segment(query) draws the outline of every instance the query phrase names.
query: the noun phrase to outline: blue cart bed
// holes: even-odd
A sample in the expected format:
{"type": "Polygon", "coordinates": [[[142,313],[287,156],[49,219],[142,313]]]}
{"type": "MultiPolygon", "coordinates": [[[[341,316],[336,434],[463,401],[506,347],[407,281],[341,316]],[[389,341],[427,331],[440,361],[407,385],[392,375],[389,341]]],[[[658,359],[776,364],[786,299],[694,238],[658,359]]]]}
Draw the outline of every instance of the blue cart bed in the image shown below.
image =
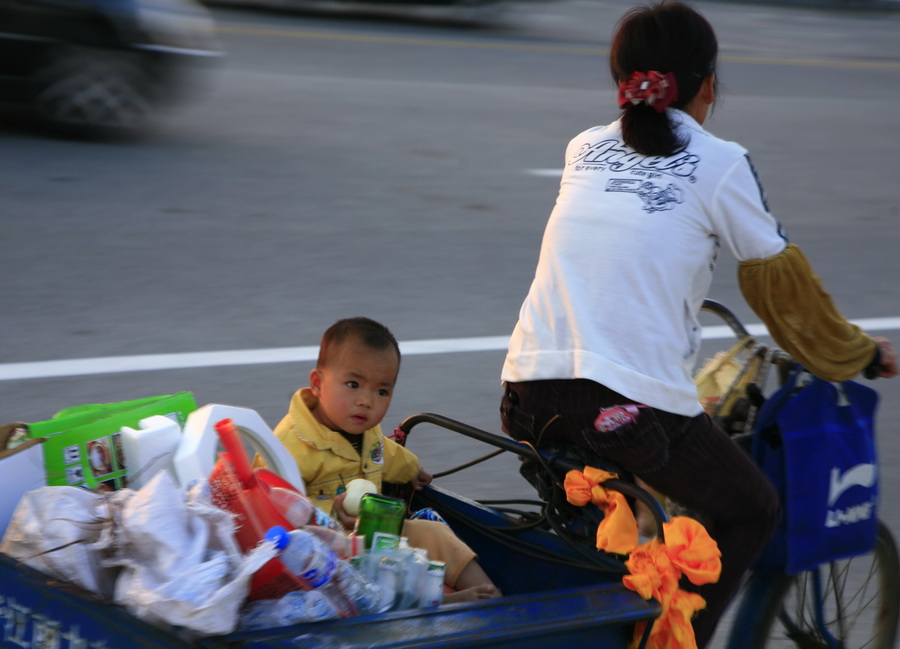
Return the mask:
{"type": "Polygon", "coordinates": [[[657,601],[645,601],[620,583],[624,568],[616,559],[596,554],[586,562],[583,548],[574,547],[544,526],[522,526],[514,516],[433,486],[418,493],[412,507],[432,506],[479,555],[482,566],[505,594],[501,599],[446,605],[436,609],[416,609],[205,638],[188,642],[173,629],[162,629],[145,623],[118,606],[104,602],[69,585],[63,584],[6,556],[0,554],[0,648],[7,649],[180,649],[288,649],[354,649],[358,648],[427,649],[462,647],[469,649],[512,647],[524,649],[570,648],[579,640],[613,649],[626,646],[637,622],[654,619],[660,611],[657,601]]]}
{"type": "Polygon", "coordinates": [[[568,557],[577,562],[577,553],[544,529],[503,534],[502,529],[510,524],[501,513],[437,488],[429,488],[423,497],[450,520],[458,534],[478,552],[487,571],[506,595],[502,598],[473,603],[446,605],[438,609],[419,609],[208,638],[188,643],[173,631],[148,625],[119,607],[101,601],[0,554],[0,648],[13,649],[44,647],[55,649],[88,649],[269,648],[320,649],[465,647],[469,649],[503,647],[546,649],[557,646],[569,648],[582,639],[604,647],[625,647],[636,621],[653,619],[658,613],[658,603],[645,601],[621,585],[619,576],[595,574],[562,562],[568,557]],[[486,524],[502,530],[495,535],[478,530],[486,524]],[[468,518],[472,526],[457,525],[459,519],[468,518]]]}

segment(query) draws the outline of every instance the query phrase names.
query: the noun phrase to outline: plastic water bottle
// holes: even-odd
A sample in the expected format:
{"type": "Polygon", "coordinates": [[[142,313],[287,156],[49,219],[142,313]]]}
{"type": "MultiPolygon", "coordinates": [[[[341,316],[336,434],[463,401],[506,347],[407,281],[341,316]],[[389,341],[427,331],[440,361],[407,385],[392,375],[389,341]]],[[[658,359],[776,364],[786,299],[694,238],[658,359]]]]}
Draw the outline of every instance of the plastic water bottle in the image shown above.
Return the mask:
{"type": "Polygon", "coordinates": [[[398,592],[399,600],[397,604],[397,609],[402,610],[419,606],[423,584],[429,565],[427,553],[424,549],[411,548],[404,550],[397,550],[397,557],[400,561],[400,579],[398,585],[398,592]]]}
{"type": "Polygon", "coordinates": [[[305,530],[295,530],[289,531],[279,525],[269,529],[265,536],[266,540],[274,542],[280,552],[279,559],[286,569],[304,581],[312,588],[321,588],[329,582],[336,568],[337,560],[335,554],[322,543],[316,536],[305,530]]]}
{"type": "Polygon", "coordinates": [[[294,528],[300,528],[310,523],[314,516],[314,505],[303,495],[297,492],[287,489],[279,487],[272,487],[269,492],[269,498],[275,507],[294,528]]]}
{"type": "Polygon", "coordinates": [[[381,613],[388,609],[384,604],[384,594],[380,586],[353,567],[349,561],[339,560],[334,578],[342,594],[353,603],[360,614],[381,613]]]}
{"type": "Polygon", "coordinates": [[[313,525],[339,532],[343,532],[340,524],[324,512],[315,507],[308,497],[295,491],[280,487],[271,487],[268,492],[269,500],[283,517],[295,528],[299,528],[309,525],[313,525]]]}
{"type": "Polygon", "coordinates": [[[336,607],[341,617],[350,617],[358,614],[355,604],[342,593],[339,586],[333,578],[337,568],[338,560],[335,554],[313,534],[305,530],[287,530],[280,526],[274,526],[268,530],[265,536],[266,540],[274,542],[280,553],[278,558],[287,570],[305,582],[309,588],[320,590],[336,607]]]}
{"type": "Polygon", "coordinates": [[[241,615],[240,622],[240,630],[245,631],[280,627],[307,622],[313,622],[340,618],[339,612],[332,601],[323,593],[318,590],[291,592],[278,599],[261,600],[247,603],[241,615]]]}
{"type": "Polygon", "coordinates": [[[303,529],[314,535],[336,554],[339,559],[347,559],[360,554],[364,551],[364,538],[353,534],[348,535],[329,528],[312,525],[306,525],[303,529]]]}
{"type": "Polygon", "coordinates": [[[315,525],[324,528],[331,529],[336,531],[343,532],[343,528],[337,520],[331,517],[321,510],[314,507],[313,518],[310,522],[310,525],[315,525]]]}

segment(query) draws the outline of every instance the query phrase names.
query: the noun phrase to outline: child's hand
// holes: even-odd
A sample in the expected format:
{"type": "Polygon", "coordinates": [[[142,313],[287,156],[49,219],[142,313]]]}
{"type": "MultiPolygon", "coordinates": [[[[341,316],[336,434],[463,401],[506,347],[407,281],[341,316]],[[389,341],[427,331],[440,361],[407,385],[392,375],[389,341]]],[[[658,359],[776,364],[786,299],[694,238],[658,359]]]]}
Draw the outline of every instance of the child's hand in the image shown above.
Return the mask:
{"type": "Polygon", "coordinates": [[[343,502],[347,496],[347,492],[343,492],[335,497],[333,504],[333,514],[344,529],[351,532],[355,529],[357,518],[349,514],[343,509],[343,502]]]}
{"type": "Polygon", "coordinates": [[[412,480],[412,485],[415,490],[419,490],[431,483],[432,479],[432,475],[420,466],[418,475],[412,480]]]}

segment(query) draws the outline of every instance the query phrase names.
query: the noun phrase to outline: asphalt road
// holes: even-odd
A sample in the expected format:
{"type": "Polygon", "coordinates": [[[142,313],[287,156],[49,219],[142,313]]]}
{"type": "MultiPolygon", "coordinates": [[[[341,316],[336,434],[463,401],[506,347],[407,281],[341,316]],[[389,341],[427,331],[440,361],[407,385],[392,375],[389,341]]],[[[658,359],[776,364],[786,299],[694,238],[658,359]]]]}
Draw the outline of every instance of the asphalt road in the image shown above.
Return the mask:
{"type": "MultiPolygon", "coordinates": [[[[275,12],[214,7],[226,58],[192,104],[163,119],[158,128],[137,142],[87,143],[51,139],[14,121],[0,122],[0,202],[5,262],[0,284],[4,305],[0,362],[0,420],[38,421],[65,407],[192,390],[199,404],[221,403],[253,408],[273,427],[285,412],[290,393],[306,383],[319,335],[333,320],[365,314],[389,324],[407,352],[387,427],[416,412],[436,412],[496,433],[503,347],[531,278],[543,226],[552,206],[565,144],[573,134],[616,116],[605,58],[613,25],[629,2],[562,1],[515,4],[498,21],[468,26],[331,12],[275,12]]],[[[708,128],[749,148],[777,216],[808,255],[844,313],[877,334],[897,337],[900,315],[897,289],[900,200],[897,180],[900,116],[900,13],[698,2],[720,34],[722,96],[708,128]]],[[[900,382],[882,382],[879,421],[884,494],[881,515],[900,532],[900,508],[889,496],[900,488],[900,382]]],[[[440,480],[440,484],[473,497],[531,496],[511,457],[503,457],[440,480]]],[[[409,445],[435,473],[490,450],[437,428],[416,428],[409,445]]],[[[747,324],[757,321],[740,299],[732,259],[721,261],[711,297],[732,306],[747,324]]],[[[717,337],[707,342],[709,354],[731,342],[717,337]]]]}

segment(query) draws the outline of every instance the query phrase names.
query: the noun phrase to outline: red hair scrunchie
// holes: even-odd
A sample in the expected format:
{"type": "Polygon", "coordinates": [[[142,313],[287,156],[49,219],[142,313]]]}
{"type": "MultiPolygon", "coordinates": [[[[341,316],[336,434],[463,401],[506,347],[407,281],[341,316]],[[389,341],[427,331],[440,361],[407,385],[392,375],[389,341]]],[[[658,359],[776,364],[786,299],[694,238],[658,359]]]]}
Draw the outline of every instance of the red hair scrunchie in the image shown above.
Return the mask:
{"type": "Polygon", "coordinates": [[[644,72],[634,71],[628,80],[619,84],[618,105],[623,109],[631,105],[637,105],[643,103],[651,107],[658,113],[663,113],[667,106],[677,99],[677,84],[674,74],[670,72],[665,74],[655,71],[644,72]]]}

